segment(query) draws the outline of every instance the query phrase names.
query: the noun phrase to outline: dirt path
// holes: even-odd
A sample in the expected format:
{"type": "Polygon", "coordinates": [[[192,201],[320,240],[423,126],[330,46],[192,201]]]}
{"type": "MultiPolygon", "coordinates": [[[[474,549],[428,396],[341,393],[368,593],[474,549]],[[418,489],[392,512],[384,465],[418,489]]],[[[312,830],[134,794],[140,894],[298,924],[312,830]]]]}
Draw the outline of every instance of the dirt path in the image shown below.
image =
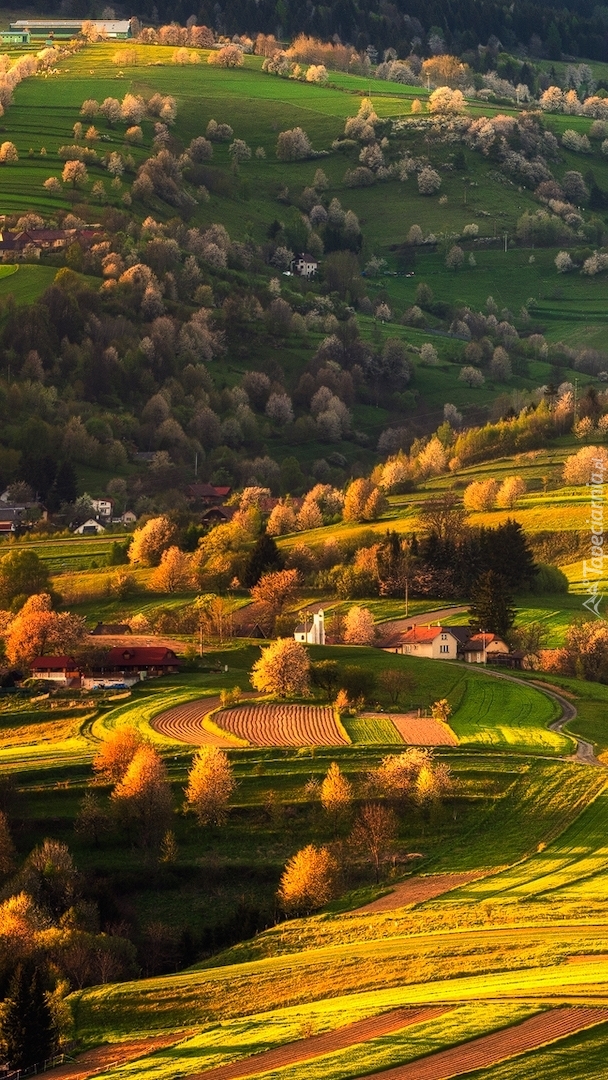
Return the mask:
{"type": "Polygon", "coordinates": [[[411,904],[420,903],[437,897],[462,885],[485,876],[484,871],[470,871],[460,873],[431,875],[424,877],[414,877],[398,885],[388,894],[360,908],[356,909],[358,913],[378,913],[390,911],[411,904]]]}
{"type": "Polygon", "coordinates": [[[447,1080],[480,1069],[489,1067],[507,1059],[527,1052],[608,1020],[608,1009],[563,1006],[532,1017],[521,1023],[440,1052],[408,1064],[363,1077],[357,1080],[447,1080]]]}
{"type": "Polygon", "coordinates": [[[213,696],[199,699],[176,706],[159,714],[151,719],[150,726],[157,732],[168,738],[191,745],[204,746],[215,746],[234,749],[235,743],[228,737],[206,731],[202,724],[203,718],[221,705],[219,696],[213,696]]]}
{"type": "Polygon", "coordinates": [[[102,1046],[86,1052],[78,1057],[75,1062],[48,1071],[47,1075],[53,1080],[84,1080],[113,1066],[125,1064],[158,1050],[172,1046],[183,1040],[189,1033],[181,1032],[121,1043],[102,1046]]]}
{"type": "Polygon", "coordinates": [[[198,1073],[188,1074],[187,1080],[238,1080],[238,1078],[257,1074],[330,1053],[434,1018],[451,1009],[446,1006],[430,1006],[410,1009],[399,1009],[350,1024],[332,1031],[300,1040],[232,1063],[198,1073]]]}

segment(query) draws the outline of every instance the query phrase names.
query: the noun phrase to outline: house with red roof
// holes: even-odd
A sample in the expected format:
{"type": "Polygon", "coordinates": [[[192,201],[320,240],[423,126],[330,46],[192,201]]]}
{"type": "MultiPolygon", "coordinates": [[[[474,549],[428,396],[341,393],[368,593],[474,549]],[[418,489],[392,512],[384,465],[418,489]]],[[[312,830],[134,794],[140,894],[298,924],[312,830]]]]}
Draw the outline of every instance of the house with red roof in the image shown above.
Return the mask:
{"type": "Polygon", "coordinates": [[[494,633],[485,633],[481,631],[470,637],[464,648],[464,658],[466,662],[483,664],[496,662],[497,657],[509,655],[509,646],[504,640],[494,633]]]}
{"type": "Polygon", "coordinates": [[[64,686],[80,686],[81,680],[81,668],[73,656],[59,655],[57,656],[39,656],[32,663],[32,674],[34,678],[52,682],[64,686]]]}

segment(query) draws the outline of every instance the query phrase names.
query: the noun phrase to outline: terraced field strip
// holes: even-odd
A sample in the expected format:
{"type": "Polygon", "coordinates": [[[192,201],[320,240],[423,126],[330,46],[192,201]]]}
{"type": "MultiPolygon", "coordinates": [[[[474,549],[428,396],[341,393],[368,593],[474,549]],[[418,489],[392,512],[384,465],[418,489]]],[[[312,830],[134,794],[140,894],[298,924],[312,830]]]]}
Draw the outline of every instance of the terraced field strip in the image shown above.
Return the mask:
{"type": "MultiPolygon", "coordinates": [[[[458,746],[458,740],[455,735],[447,725],[431,718],[419,717],[417,713],[394,714],[391,713],[389,718],[406,744],[422,746],[458,746]]],[[[367,718],[377,718],[371,713],[364,713],[363,716],[367,718]]]]}
{"type": "Polygon", "coordinates": [[[128,1063],[159,1050],[175,1045],[183,1039],[187,1033],[181,1032],[102,1046],[86,1052],[73,1062],[48,1071],[49,1076],[54,1080],[84,1080],[110,1068],[128,1063]]]}
{"type": "Polygon", "coordinates": [[[348,745],[348,739],[338,726],[331,706],[288,704],[253,704],[249,706],[239,706],[223,711],[215,717],[215,721],[223,729],[256,746],[327,746],[348,745]]]}
{"type": "Polygon", "coordinates": [[[161,713],[149,720],[150,726],[158,733],[168,738],[186,743],[190,745],[205,746],[216,746],[226,748],[234,748],[234,742],[228,738],[207,730],[203,726],[203,718],[220,706],[220,699],[218,695],[189,702],[176,706],[161,713]]]}
{"type": "Polygon", "coordinates": [[[300,1040],[220,1067],[189,1075],[188,1080],[237,1080],[242,1077],[263,1073],[347,1048],[419,1023],[433,1019],[450,1010],[446,1005],[413,1009],[399,1009],[350,1024],[332,1031],[300,1040]]]}
{"type": "Polygon", "coordinates": [[[430,875],[426,877],[416,877],[400,884],[388,894],[358,909],[359,913],[377,913],[389,911],[411,904],[417,904],[437,897],[468,882],[484,876],[484,871],[470,871],[459,873],[430,875]]]}
{"type": "Polygon", "coordinates": [[[408,1064],[363,1077],[357,1080],[447,1080],[482,1068],[486,1068],[505,1060],[538,1048],[608,1020],[608,1008],[570,1007],[566,1006],[550,1010],[532,1017],[519,1024],[512,1026],[408,1064]]]}

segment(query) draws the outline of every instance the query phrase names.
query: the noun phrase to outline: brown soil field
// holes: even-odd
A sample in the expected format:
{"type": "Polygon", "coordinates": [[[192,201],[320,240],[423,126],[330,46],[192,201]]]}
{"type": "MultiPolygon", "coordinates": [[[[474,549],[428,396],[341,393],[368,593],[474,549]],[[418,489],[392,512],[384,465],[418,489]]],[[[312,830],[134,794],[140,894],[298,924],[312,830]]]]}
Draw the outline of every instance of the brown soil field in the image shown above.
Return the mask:
{"type": "Polygon", "coordinates": [[[445,1080],[494,1065],[608,1020],[608,1009],[564,1006],[548,1010],[511,1027],[484,1036],[404,1065],[360,1078],[357,1080],[445,1080]]]}
{"type": "Polygon", "coordinates": [[[219,695],[200,699],[177,706],[155,716],[150,722],[150,726],[160,734],[172,739],[196,746],[217,746],[227,748],[234,748],[234,742],[228,738],[206,731],[202,724],[203,717],[219,707],[220,703],[219,695]]]}
{"type": "Polygon", "coordinates": [[[392,892],[358,909],[359,913],[363,912],[378,913],[393,910],[411,904],[421,903],[439,896],[468,882],[484,876],[482,871],[471,871],[462,873],[430,875],[426,877],[415,877],[397,885],[392,892]]]}
{"type": "MultiPolygon", "coordinates": [[[[449,727],[431,718],[418,717],[417,712],[398,714],[382,714],[383,719],[389,718],[405,742],[410,745],[429,746],[458,746],[458,740],[449,727]]],[[[372,713],[365,713],[361,715],[373,717],[379,714],[372,713]]]]}
{"type": "Polygon", "coordinates": [[[349,744],[336,723],[333,710],[330,706],[287,704],[238,705],[223,711],[215,717],[215,722],[222,728],[254,745],[261,746],[332,746],[349,744]]]}
{"type": "Polygon", "coordinates": [[[313,1036],[225,1065],[206,1071],[188,1075],[187,1080],[232,1080],[276,1069],[333,1052],[434,1018],[450,1010],[442,1005],[408,1009],[399,1009],[347,1025],[336,1030],[313,1036]]]}
{"type": "Polygon", "coordinates": [[[84,1080],[115,1065],[127,1063],[156,1051],[176,1044],[186,1037],[189,1033],[181,1032],[121,1043],[106,1045],[90,1050],[79,1056],[76,1062],[60,1066],[47,1072],[51,1080],[84,1080]]]}

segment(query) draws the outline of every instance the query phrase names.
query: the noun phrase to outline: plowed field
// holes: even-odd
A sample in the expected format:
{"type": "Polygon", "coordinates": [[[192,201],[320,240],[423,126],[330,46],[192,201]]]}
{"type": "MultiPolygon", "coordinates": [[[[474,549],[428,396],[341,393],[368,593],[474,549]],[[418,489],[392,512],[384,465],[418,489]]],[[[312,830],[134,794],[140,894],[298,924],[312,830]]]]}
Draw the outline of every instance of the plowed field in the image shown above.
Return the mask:
{"type": "Polygon", "coordinates": [[[408,1064],[363,1077],[358,1080],[447,1080],[479,1069],[488,1067],[608,1020],[608,1008],[565,1007],[553,1009],[529,1018],[521,1023],[440,1052],[408,1064]]]}
{"type": "Polygon", "coordinates": [[[186,1033],[173,1034],[102,1046],[86,1052],[78,1057],[75,1062],[48,1071],[48,1076],[53,1080],[84,1080],[115,1065],[124,1064],[138,1059],[159,1050],[176,1044],[181,1041],[186,1033]]]}
{"type": "Polygon", "coordinates": [[[176,706],[150,719],[150,726],[160,734],[172,739],[192,745],[205,746],[216,746],[228,748],[234,748],[234,743],[229,739],[208,731],[202,726],[202,719],[220,705],[220,700],[218,696],[199,699],[176,706]]]}
{"type": "Polygon", "coordinates": [[[436,1017],[447,1011],[447,1006],[430,1006],[411,1009],[399,1009],[350,1024],[332,1031],[300,1040],[272,1050],[203,1072],[188,1075],[188,1080],[232,1080],[276,1069],[340,1050],[436,1017]]]}
{"type": "Polygon", "coordinates": [[[336,723],[333,710],[330,706],[287,704],[240,705],[217,714],[214,720],[220,727],[256,746],[329,746],[344,745],[349,742],[336,723]]]}
{"type": "Polygon", "coordinates": [[[423,902],[434,898],[477,878],[483,876],[483,872],[472,871],[453,874],[439,874],[413,878],[399,885],[390,893],[358,909],[358,912],[366,912],[375,913],[393,910],[406,905],[423,902]]]}
{"type": "MultiPolygon", "coordinates": [[[[391,714],[389,718],[405,742],[410,745],[429,746],[439,746],[443,745],[452,746],[458,745],[458,740],[449,727],[431,718],[418,717],[417,713],[391,714]]],[[[363,716],[374,717],[372,713],[364,713],[363,716]]]]}

